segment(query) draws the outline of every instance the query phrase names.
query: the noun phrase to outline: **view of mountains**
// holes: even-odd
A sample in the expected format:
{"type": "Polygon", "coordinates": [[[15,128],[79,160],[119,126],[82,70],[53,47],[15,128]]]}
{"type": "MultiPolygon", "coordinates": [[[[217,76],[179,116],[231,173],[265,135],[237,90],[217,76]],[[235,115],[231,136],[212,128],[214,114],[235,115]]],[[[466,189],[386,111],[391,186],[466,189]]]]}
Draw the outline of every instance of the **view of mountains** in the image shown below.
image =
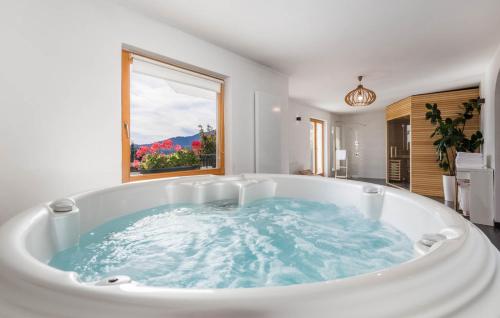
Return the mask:
{"type": "MultiPolygon", "coordinates": [[[[189,136],[179,136],[171,138],[169,138],[173,143],[173,145],[180,145],[181,147],[191,149],[191,146],[192,142],[196,140],[200,140],[200,133],[199,133],[189,136]]],[[[148,143],[150,144],[134,144],[134,148],[137,149],[141,147],[142,146],[146,146],[150,147],[153,143],[148,143]]],[[[216,134],[216,130],[213,130],[209,132],[206,132],[206,134],[216,134]]],[[[155,142],[162,142],[165,140],[159,140],[155,142]]]]}

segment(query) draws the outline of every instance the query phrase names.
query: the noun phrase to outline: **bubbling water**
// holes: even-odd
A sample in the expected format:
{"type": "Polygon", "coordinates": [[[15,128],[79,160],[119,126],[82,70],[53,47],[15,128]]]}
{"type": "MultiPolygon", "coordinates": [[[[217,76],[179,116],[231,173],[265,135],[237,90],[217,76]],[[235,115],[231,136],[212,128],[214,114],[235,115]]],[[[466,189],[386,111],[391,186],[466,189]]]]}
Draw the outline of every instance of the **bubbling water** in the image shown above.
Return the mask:
{"type": "Polygon", "coordinates": [[[333,204],[286,198],[271,198],[257,201],[241,208],[233,201],[220,201],[199,205],[189,204],[161,206],[131,214],[108,222],[81,236],[79,244],[55,255],[48,265],[62,270],[77,272],[82,281],[91,282],[115,275],[126,275],[143,285],[182,288],[242,288],[289,285],[316,282],[344,278],[384,269],[407,261],[413,257],[413,245],[408,237],[396,229],[382,222],[364,218],[355,208],[341,208],[333,204]]]}

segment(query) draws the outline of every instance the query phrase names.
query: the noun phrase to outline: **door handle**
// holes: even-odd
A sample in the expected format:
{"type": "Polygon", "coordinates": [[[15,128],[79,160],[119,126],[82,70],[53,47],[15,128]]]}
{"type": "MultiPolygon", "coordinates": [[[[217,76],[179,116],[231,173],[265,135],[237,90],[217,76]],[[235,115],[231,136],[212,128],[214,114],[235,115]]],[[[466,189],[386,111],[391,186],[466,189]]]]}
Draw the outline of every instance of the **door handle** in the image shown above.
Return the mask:
{"type": "Polygon", "coordinates": [[[130,139],[130,133],[128,124],[125,122],[124,123],[124,127],[126,134],[127,138],[130,139]]]}

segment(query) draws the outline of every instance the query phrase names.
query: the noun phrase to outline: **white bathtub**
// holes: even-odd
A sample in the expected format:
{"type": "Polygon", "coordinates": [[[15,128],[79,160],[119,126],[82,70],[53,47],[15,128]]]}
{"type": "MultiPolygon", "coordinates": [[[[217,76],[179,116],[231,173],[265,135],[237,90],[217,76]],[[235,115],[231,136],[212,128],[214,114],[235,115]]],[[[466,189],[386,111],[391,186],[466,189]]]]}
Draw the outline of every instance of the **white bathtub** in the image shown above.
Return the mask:
{"type": "Polygon", "coordinates": [[[288,317],[500,317],[500,302],[499,253],[479,230],[452,210],[429,199],[404,191],[357,182],[314,177],[279,175],[245,175],[237,177],[220,177],[212,176],[166,179],[128,184],[72,196],[80,212],[54,213],[48,203],[21,213],[0,227],[0,318],[21,318],[138,317],[142,318],[157,317],[288,317]],[[79,282],[77,274],[52,268],[46,264],[57,251],[73,244],[79,235],[106,221],[129,213],[159,205],[177,202],[195,202],[239,196],[247,200],[268,195],[272,191],[277,196],[292,197],[331,202],[341,206],[357,206],[371,217],[377,217],[377,204],[380,205],[381,219],[407,234],[416,244],[415,259],[388,269],[348,278],[324,282],[280,287],[237,289],[176,289],[141,286],[133,282],[120,281],[116,284],[98,286],[79,282]],[[428,248],[418,242],[425,233],[441,233],[447,237],[428,248]],[[272,185],[251,187],[256,184],[265,184],[264,180],[271,180],[272,185]],[[370,205],[372,211],[364,211],[370,205]]]}

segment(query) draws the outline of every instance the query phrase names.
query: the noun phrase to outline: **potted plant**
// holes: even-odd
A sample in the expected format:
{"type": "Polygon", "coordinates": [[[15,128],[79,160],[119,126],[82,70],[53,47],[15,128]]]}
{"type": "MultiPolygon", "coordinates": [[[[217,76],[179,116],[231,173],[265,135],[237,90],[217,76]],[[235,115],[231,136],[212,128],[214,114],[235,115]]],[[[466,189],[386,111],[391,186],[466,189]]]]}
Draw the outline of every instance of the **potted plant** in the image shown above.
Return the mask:
{"type": "Polygon", "coordinates": [[[474,132],[469,137],[465,134],[465,130],[467,122],[474,117],[474,113],[480,114],[481,107],[484,103],[484,99],[479,98],[463,103],[463,111],[457,114],[456,118],[448,118],[443,119],[437,104],[431,104],[427,103],[425,106],[428,111],[425,116],[426,120],[429,120],[432,125],[436,126],[434,131],[430,137],[436,138],[433,144],[436,149],[436,155],[439,166],[446,174],[443,175],[443,188],[446,201],[455,201],[455,195],[456,175],[455,160],[457,152],[475,152],[484,143],[483,134],[479,131],[474,132]]]}

